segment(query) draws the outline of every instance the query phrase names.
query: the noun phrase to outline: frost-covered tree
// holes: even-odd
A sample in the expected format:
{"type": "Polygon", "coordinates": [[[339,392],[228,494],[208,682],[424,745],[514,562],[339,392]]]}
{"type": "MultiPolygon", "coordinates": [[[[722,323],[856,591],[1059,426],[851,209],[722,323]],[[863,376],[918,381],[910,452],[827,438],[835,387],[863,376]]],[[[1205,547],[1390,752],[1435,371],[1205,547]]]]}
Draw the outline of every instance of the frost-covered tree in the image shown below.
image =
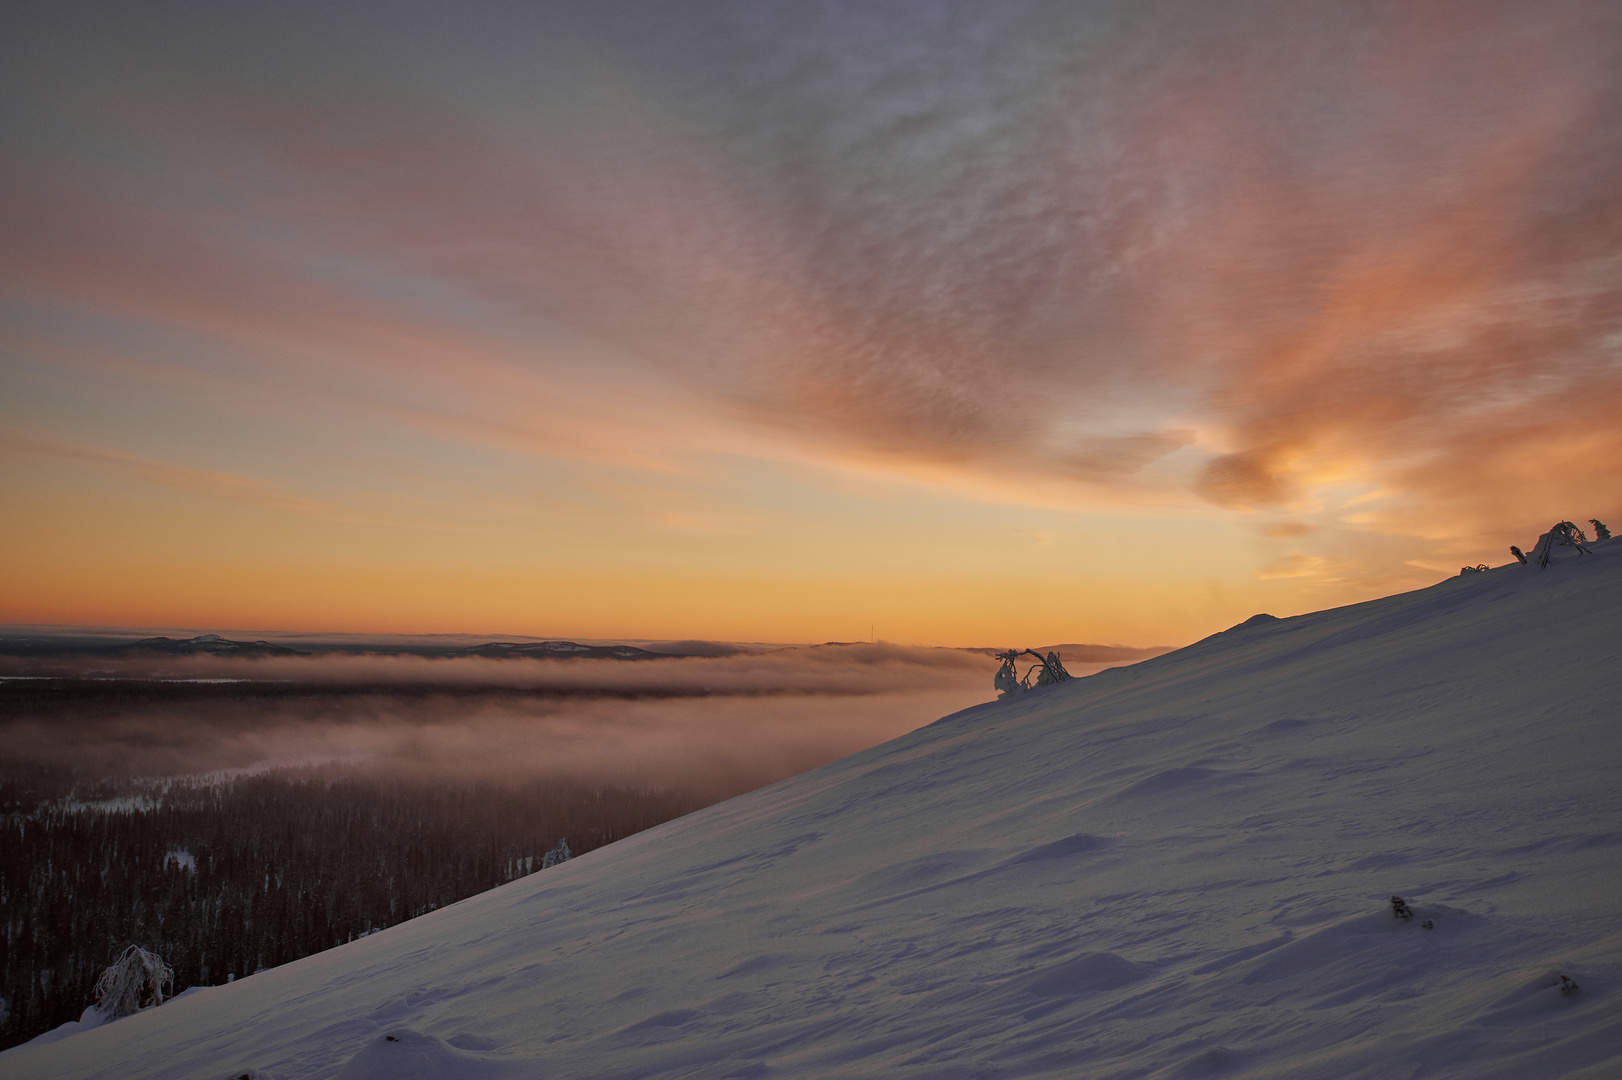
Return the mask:
{"type": "Polygon", "coordinates": [[[571,855],[566,839],[560,839],[558,846],[543,855],[542,869],[550,868],[569,859],[571,855]]]}
{"type": "Polygon", "coordinates": [[[1587,537],[1570,521],[1561,521],[1552,526],[1550,530],[1541,536],[1531,558],[1542,568],[1546,568],[1555,546],[1568,546],[1576,548],[1580,555],[1589,553],[1587,548],[1583,546],[1587,537]]]}
{"type": "Polygon", "coordinates": [[[1589,519],[1595,530],[1597,540],[1603,541],[1611,539],[1611,534],[1609,529],[1604,523],[1597,519],[1589,519]]]}
{"type": "Polygon", "coordinates": [[[102,973],[95,986],[97,1010],[109,1020],[128,1015],[144,1008],[160,1005],[173,984],[173,970],[159,955],[132,944],[102,973]]]}
{"type": "Polygon", "coordinates": [[[1046,657],[1032,649],[1020,650],[1010,650],[996,654],[1003,663],[994,679],[994,688],[998,690],[1000,698],[1006,698],[1036,687],[1049,685],[1066,680],[1071,677],[1063,665],[1057,652],[1051,650],[1046,657]],[[1039,663],[1030,668],[1022,679],[1018,677],[1016,663],[1019,657],[1026,654],[1035,657],[1039,663]],[[1036,678],[1034,686],[1031,680],[1034,674],[1036,678]]]}
{"type": "Polygon", "coordinates": [[[994,678],[994,689],[998,691],[999,700],[1016,695],[1024,689],[1020,682],[1012,656],[1003,656],[1001,665],[994,678]]]}
{"type": "Polygon", "coordinates": [[[1509,550],[1517,559],[1522,564],[1526,564],[1528,560],[1524,552],[1517,545],[1511,545],[1509,550]]]}
{"type": "Polygon", "coordinates": [[[1037,678],[1037,686],[1050,685],[1069,679],[1070,675],[1063,665],[1058,652],[1050,651],[1043,660],[1041,670],[1037,678]]]}

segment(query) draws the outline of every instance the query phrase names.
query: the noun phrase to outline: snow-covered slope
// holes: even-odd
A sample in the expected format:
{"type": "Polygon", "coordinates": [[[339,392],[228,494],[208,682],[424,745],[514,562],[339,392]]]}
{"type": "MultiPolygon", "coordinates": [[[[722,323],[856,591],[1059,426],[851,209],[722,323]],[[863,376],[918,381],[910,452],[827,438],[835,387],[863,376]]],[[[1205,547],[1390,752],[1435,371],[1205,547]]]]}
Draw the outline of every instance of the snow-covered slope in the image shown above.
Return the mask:
{"type": "Polygon", "coordinates": [[[893,742],[659,828],[361,941],[86,1032],[0,1056],[5,1077],[392,1077],[1205,1077],[1622,1077],[1622,540],[1538,570],[1517,564],[1353,607],[1244,626],[1145,663],[965,711],[893,742]],[[1407,897],[1416,917],[1393,918],[1390,895],[1407,897]],[[1559,973],[1581,986],[1562,995],[1559,973]]]}

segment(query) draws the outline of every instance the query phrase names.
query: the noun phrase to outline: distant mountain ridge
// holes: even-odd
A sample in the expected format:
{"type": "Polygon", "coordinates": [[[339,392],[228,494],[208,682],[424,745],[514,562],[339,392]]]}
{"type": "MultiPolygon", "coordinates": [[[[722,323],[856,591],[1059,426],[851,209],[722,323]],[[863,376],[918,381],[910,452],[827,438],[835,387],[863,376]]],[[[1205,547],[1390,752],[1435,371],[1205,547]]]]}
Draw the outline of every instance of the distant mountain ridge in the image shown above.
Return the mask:
{"type": "Polygon", "coordinates": [[[623,660],[630,661],[681,658],[686,653],[656,652],[628,645],[585,645],[570,641],[559,640],[528,643],[493,642],[460,650],[456,655],[502,658],[528,657],[533,658],[570,658],[623,660]]]}
{"type": "MultiPolygon", "coordinates": [[[[586,644],[564,639],[533,641],[490,641],[474,645],[437,644],[421,645],[387,641],[329,644],[318,641],[301,641],[297,647],[262,640],[231,639],[219,634],[207,633],[187,638],[157,636],[131,641],[87,636],[39,637],[0,637],[0,656],[57,657],[84,656],[106,658],[149,656],[285,657],[335,655],[401,655],[444,658],[464,657],[561,659],[568,658],[634,661],[702,657],[725,657],[753,651],[778,651],[783,649],[868,646],[871,642],[827,642],[822,645],[761,646],[698,640],[654,642],[655,649],[621,643],[586,644]]],[[[1172,651],[1173,646],[1132,647],[1069,643],[1037,646],[1039,653],[1058,651],[1065,662],[1083,664],[1130,664],[1172,651]]],[[[971,647],[954,650],[992,657],[1010,646],[971,647]]]]}
{"type": "Polygon", "coordinates": [[[0,640],[0,655],[39,657],[64,657],[131,658],[143,656],[211,656],[235,658],[279,656],[302,657],[341,654],[405,655],[449,658],[471,656],[494,658],[574,658],[630,661],[679,658],[700,655],[728,655],[739,650],[712,645],[706,653],[695,650],[708,643],[694,642],[695,651],[657,651],[624,644],[588,645],[566,640],[531,642],[489,642],[472,646],[402,647],[380,643],[373,648],[325,647],[316,642],[300,649],[263,640],[243,641],[209,633],[187,638],[157,636],[133,641],[114,641],[86,638],[0,640]]]}
{"type": "Polygon", "coordinates": [[[300,650],[273,644],[265,640],[249,641],[230,640],[215,634],[205,634],[187,639],[174,639],[162,636],[140,640],[124,646],[111,646],[95,651],[123,654],[154,653],[166,655],[207,655],[237,657],[252,656],[302,656],[307,654],[300,650]]]}

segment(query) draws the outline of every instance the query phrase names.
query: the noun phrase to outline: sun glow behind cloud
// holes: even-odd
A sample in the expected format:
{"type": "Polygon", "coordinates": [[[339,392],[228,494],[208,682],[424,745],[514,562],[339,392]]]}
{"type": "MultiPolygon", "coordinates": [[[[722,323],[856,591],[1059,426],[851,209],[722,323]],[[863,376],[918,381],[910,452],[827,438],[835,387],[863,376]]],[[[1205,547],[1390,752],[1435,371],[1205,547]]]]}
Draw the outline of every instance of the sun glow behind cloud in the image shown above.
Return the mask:
{"type": "Polygon", "coordinates": [[[87,23],[21,5],[8,18],[0,347],[7,562],[19,570],[0,619],[810,640],[880,634],[905,641],[1186,640],[1263,609],[1285,613],[1413,585],[1528,541],[1555,518],[1615,514],[1614,467],[1622,446],[1622,18],[1607,4],[1545,6],[1412,4],[922,4],[854,10],[759,3],[677,12],[652,4],[420,7],[390,18],[317,6],[108,9],[87,23]]]}

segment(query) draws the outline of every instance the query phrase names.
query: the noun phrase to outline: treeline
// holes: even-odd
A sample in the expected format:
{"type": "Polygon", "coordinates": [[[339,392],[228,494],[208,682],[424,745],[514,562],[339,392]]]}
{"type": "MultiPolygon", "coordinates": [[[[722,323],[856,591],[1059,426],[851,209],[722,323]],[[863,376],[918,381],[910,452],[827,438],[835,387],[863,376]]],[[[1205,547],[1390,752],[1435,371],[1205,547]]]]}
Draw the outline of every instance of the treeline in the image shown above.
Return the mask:
{"type": "Polygon", "coordinates": [[[717,794],[538,782],[520,788],[478,784],[407,786],[358,773],[273,773],[210,784],[178,783],[162,788],[102,785],[94,802],[34,798],[13,783],[0,793],[0,898],[0,1049],[17,1044],[78,1016],[92,1000],[96,976],[131,942],[160,953],[175,968],[175,990],[220,983],[320,951],[502,884],[541,866],[542,856],[564,838],[576,856],[713,802],[717,794]]]}

